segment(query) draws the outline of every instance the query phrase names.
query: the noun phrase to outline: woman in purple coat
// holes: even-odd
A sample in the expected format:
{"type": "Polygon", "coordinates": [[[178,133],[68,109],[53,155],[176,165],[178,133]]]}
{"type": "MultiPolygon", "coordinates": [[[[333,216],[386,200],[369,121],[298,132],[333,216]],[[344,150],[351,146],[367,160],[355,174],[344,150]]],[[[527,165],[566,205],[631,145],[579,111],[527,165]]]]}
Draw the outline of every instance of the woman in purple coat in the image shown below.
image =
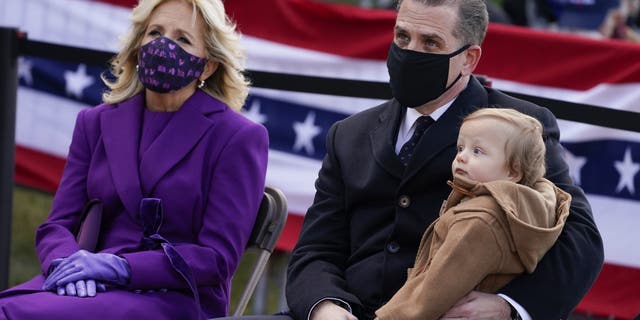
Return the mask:
{"type": "Polygon", "coordinates": [[[43,273],[25,283],[0,293],[0,319],[198,319],[227,315],[230,281],[248,240],[264,189],[268,148],[268,137],[265,128],[246,119],[239,112],[248,93],[248,84],[242,74],[244,56],[239,44],[239,35],[227,17],[220,0],[142,0],[132,13],[132,26],[121,51],[111,62],[115,80],[105,80],[110,89],[103,97],[104,104],[80,112],[77,118],[65,169],[48,218],[36,231],[36,247],[43,273]],[[100,200],[104,208],[96,252],[81,250],[75,238],[84,206],[92,199],[100,200]]]}

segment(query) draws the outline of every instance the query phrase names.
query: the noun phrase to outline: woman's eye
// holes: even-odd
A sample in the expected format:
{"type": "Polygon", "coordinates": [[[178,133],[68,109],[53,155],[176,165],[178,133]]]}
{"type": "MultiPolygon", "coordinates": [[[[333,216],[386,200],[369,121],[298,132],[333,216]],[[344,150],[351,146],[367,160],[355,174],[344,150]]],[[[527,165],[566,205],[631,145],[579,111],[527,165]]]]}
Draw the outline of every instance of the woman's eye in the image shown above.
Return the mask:
{"type": "Polygon", "coordinates": [[[178,40],[179,41],[186,44],[191,44],[190,42],[187,38],[183,37],[179,37],[178,40]]]}
{"type": "Polygon", "coordinates": [[[158,36],[161,35],[159,31],[157,30],[152,30],[148,32],[148,35],[154,36],[158,36]]]}

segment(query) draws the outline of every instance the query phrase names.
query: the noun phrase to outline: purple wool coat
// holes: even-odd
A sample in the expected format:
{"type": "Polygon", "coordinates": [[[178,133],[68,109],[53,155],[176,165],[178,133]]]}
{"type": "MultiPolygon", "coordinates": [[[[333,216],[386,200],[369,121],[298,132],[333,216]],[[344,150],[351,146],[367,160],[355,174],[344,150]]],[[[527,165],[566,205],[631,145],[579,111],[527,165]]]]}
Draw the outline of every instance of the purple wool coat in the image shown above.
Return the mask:
{"type": "Polygon", "coordinates": [[[226,315],[230,292],[230,281],[246,246],[264,190],[268,151],[268,136],[265,128],[250,121],[221,102],[200,90],[196,91],[172,117],[156,139],[139,159],[138,150],[145,97],[142,93],[116,105],[103,105],[81,111],[77,118],[66,166],[48,218],[36,231],[36,247],[43,273],[29,281],[0,293],[0,319],[193,319],[226,315]],[[73,232],[78,228],[81,211],[89,199],[100,199],[104,205],[103,223],[97,251],[117,254],[128,261],[131,271],[130,283],[125,288],[112,288],[91,298],[61,296],[40,290],[52,259],[66,257],[79,250],[73,232]],[[144,197],[162,198],[164,217],[159,233],[172,243],[190,267],[197,283],[202,310],[200,314],[187,284],[172,267],[162,250],[143,250],[139,247],[143,234],[139,213],[140,200],[144,197]],[[159,288],[169,289],[165,292],[147,292],[159,288]]]}

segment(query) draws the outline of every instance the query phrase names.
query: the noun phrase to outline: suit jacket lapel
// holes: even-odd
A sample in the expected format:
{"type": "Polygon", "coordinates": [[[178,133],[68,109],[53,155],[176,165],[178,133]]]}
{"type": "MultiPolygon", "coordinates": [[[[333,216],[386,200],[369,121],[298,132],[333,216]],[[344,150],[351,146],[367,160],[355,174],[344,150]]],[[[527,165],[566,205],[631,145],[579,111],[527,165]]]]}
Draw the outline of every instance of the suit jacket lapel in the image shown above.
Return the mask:
{"type": "Polygon", "coordinates": [[[102,114],[100,121],[101,130],[106,154],[115,187],[120,198],[127,211],[133,215],[137,215],[139,207],[139,203],[142,196],[138,171],[138,149],[142,111],[144,107],[144,98],[142,94],[138,94],[130,99],[121,103],[115,108],[102,114]]]}
{"type": "Polygon", "coordinates": [[[414,154],[408,165],[403,181],[409,180],[423,168],[433,157],[437,156],[446,148],[456,144],[460,124],[462,120],[466,115],[480,107],[485,107],[488,103],[488,98],[486,92],[480,83],[472,75],[466,89],[461,92],[454,102],[444,114],[426,131],[416,147],[414,154]]]}
{"type": "Polygon", "coordinates": [[[197,90],[185,103],[168,122],[167,126],[155,140],[149,148],[142,156],[140,168],[140,175],[143,180],[143,184],[148,192],[152,192],[155,186],[162,177],[191,151],[203,135],[214,122],[205,117],[206,113],[224,110],[225,105],[221,102],[212,98],[200,90],[197,90]]]}
{"type": "Polygon", "coordinates": [[[373,154],[378,164],[391,174],[398,178],[402,178],[405,168],[399,160],[395,152],[395,139],[399,126],[400,118],[403,114],[402,109],[396,100],[392,100],[387,103],[384,111],[380,114],[377,124],[370,133],[370,138],[373,150],[373,154]]]}

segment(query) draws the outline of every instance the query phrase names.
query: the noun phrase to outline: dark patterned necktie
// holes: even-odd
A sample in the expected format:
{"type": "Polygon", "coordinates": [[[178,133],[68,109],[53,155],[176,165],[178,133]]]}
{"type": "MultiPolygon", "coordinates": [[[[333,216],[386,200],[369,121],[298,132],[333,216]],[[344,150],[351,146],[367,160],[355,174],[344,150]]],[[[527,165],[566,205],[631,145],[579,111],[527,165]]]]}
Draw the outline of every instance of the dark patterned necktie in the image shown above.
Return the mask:
{"type": "Polygon", "coordinates": [[[415,124],[415,128],[414,132],[412,136],[402,147],[398,155],[399,159],[405,167],[408,164],[418,142],[424,133],[435,121],[429,116],[421,116],[416,120],[415,124]]]}

